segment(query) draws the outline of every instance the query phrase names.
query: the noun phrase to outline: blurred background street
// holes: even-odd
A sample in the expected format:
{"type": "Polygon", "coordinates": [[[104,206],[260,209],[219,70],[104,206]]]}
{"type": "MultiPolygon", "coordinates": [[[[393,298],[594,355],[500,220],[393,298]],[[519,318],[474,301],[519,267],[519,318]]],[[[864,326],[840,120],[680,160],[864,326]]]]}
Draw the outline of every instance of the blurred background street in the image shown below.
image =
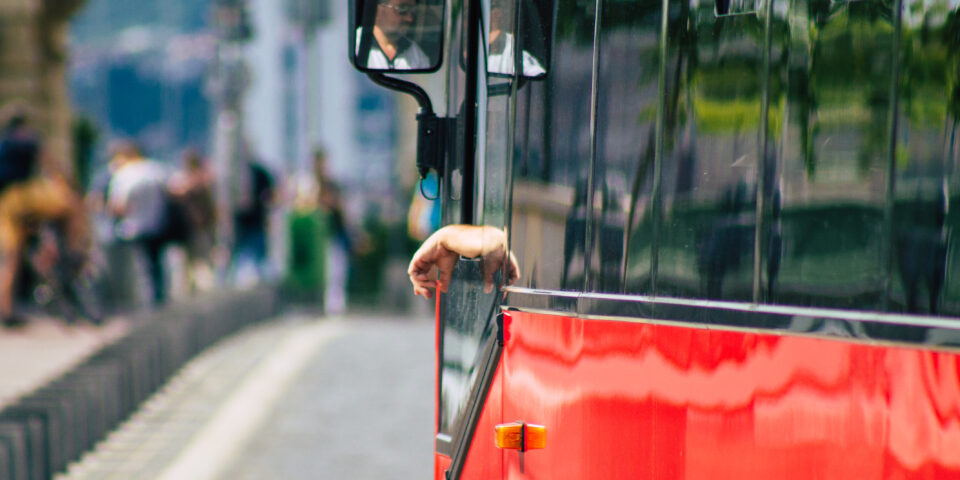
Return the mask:
{"type": "MultiPolygon", "coordinates": [[[[439,205],[415,195],[415,101],[376,86],[347,62],[346,3],[321,0],[0,0],[0,173],[0,479],[67,478],[423,478],[431,473],[433,416],[433,304],[413,296],[405,271],[410,255],[439,222],[439,205]]],[[[422,78],[428,89],[443,79],[422,78]]]]}

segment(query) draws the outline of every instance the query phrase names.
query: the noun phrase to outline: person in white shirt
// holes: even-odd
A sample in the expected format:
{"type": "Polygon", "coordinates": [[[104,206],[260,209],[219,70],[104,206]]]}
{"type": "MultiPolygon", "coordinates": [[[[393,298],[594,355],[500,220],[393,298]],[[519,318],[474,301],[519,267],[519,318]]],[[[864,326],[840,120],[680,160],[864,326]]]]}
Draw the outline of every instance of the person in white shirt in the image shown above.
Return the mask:
{"type": "MultiPolygon", "coordinates": [[[[498,42],[491,42],[490,51],[487,60],[488,72],[492,73],[508,75],[513,75],[515,71],[514,62],[513,47],[514,36],[510,33],[503,33],[497,32],[499,35],[498,42]]],[[[545,69],[541,65],[532,54],[525,50],[522,53],[522,76],[527,77],[538,77],[546,73],[545,69]]],[[[493,31],[490,36],[493,37],[493,31]]]]}
{"type": "MultiPolygon", "coordinates": [[[[515,74],[514,57],[514,35],[509,32],[512,21],[512,14],[509,9],[504,7],[502,0],[494,0],[491,5],[490,18],[490,29],[488,41],[487,71],[494,74],[511,75],[515,74]]],[[[538,77],[547,73],[539,61],[528,51],[524,50],[521,57],[522,77],[538,77]]]]}
{"type": "Polygon", "coordinates": [[[116,234],[119,239],[136,245],[141,248],[146,259],[155,303],[160,305],[165,299],[165,276],[162,261],[165,229],[167,225],[167,173],[165,168],[157,162],[145,158],[136,145],[131,142],[121,142],[115,146],[111,162],[114,169],[108,188],[107,207],[109,211],[116,220],[116,234]]]}
{"type": "MultiPolygon", "coordinates": [[[[419,46],[412,40],[407,35],[416,20],[416,15],[418,6],[416,0],[382,0],[377,5],[377,10],[373,30],[374,40],[371,44],[368,56],[364,63],[367,68],[376,69],[411,70],[426,69],[431,66],[430,59],[419,46]]],[[[358,30],[358,50],[362,31],[358,30]]]]}

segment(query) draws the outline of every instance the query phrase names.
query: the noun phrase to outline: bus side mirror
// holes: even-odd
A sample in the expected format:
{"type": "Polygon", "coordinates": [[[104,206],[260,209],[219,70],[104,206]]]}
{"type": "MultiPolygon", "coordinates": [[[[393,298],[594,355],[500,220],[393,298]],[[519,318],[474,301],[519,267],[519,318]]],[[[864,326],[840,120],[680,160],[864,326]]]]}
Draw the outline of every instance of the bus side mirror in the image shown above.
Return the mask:
{"type": "Polygon", "coordinates": [[[493,0],[490,5],[488,28],[487,74],[497,77],[513,77],[518,70],[522,79],[542,79],[546,77],[551,57],[550,49],[554,28],[556,2],[521,0],[515,3],[504,0],[493,0]]]}
{"type": "Polygon", "coordinates": [[[350,57],[354,66],[364,72],[420,73],[436,71],[442,63],[444,0],[351,0],[349,4],[350,18],[350,57]]]}

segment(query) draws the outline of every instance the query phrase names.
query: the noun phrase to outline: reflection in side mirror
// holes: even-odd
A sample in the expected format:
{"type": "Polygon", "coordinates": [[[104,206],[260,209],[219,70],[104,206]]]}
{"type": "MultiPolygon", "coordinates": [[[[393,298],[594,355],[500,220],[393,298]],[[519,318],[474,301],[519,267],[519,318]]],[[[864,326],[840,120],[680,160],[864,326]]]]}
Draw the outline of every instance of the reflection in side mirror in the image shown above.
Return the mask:
{"type": "Polygon", "coordinates": [[[425,72],[436,70],[442,61],[443,0],[357,0],[352,10],[351,33],[353,38],[351,56],[354,65],[362,71],[425,72]]]}
{"type": "MultiPolygon", "coordinates": [[[[512,76],[516,72],[513,39],[513,35],[509,33],[501,34],[502,40],[499,45],[496,42],[490,45],[487,61],[488,73],[499,75],[512,76]]],[[[529,51],[523,49],[521,57],[521,76],[529,78],[538,78],[545,75],[546,71],[541,62],[534,57],[529,51]]]]}
{"type": "Polygon", "coordinates": [[[487,60],[487,73],[496,76],[513,76],[519,67],[521,77],[535,79],[544,77],[548,69],[550,37],[552,30],[553,11],[555,2],[544,0],[522,0],[516,4],[502,0],[495,0],[490,3],[487,60]],[[518,62],[516,52],[520,52],[518,62]],[[519,37],[519,45],[515,41],[519,37]]]}

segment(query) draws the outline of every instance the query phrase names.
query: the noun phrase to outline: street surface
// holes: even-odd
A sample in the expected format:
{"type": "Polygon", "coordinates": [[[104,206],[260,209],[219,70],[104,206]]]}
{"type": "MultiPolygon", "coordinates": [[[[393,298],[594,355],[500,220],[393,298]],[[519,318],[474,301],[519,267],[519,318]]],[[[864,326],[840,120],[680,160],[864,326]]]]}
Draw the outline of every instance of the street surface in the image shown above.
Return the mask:
{"type": "Polygon", "coordinates": [[[434,333],[431,318],[358,316],[330,319],[291,315],[251,327],[218,343],[190,362],[131,418],[72,467],[60,480],[157,479],[225,480],[280,479],[402,479],[429,478],[432,472],[434,333]]]}
{"type": "Polygon", "coordinates": [[[86,323],[70,324],[51,316],[32,314],[27,324],[18,328],[0,327],[0,407],[4,407],[13,402],[19,397],[38,388],[74,367],[90,355],[126,334],[131,326],[129,320],[121,316],[113,316],[102,326],[97,327],[86,323]]]}

